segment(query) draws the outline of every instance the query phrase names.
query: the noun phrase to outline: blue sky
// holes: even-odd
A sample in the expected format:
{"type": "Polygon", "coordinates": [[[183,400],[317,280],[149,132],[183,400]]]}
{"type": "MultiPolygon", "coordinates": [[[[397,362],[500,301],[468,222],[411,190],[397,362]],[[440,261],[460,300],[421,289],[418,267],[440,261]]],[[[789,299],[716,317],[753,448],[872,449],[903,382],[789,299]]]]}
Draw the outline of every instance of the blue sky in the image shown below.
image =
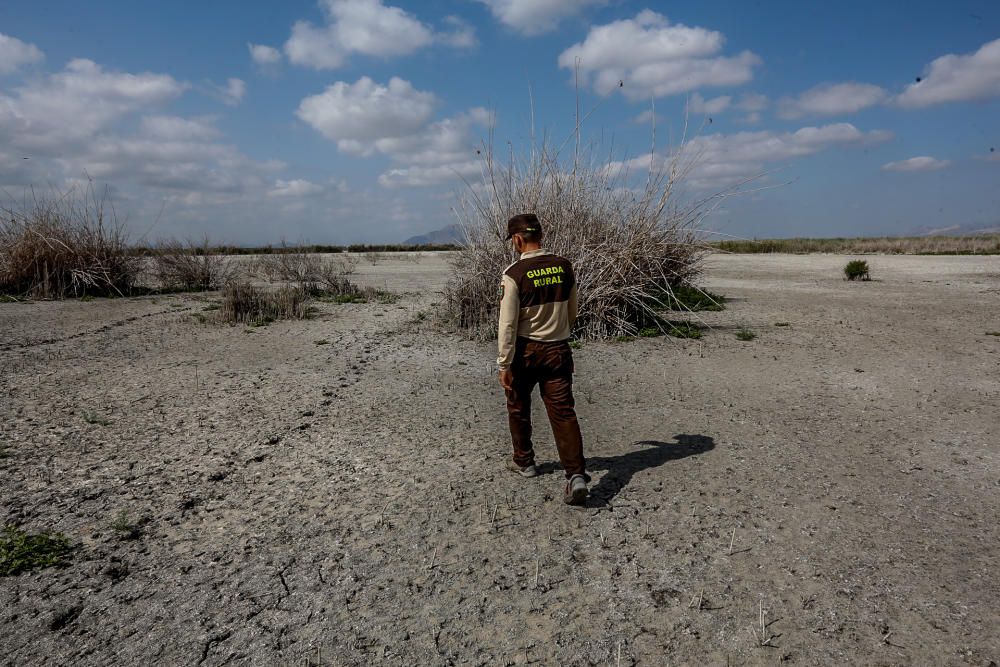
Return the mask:
{"type": "Polygon", "coordinates": [[[689,154],[701,156],[684,187],[684,197],[701,198],[755,176],[760,177],[703,222],[704,227],[740,237],[900,234],[930,228],[1000,226],[1000,125],[1000,5],[993,0],[942,2],[753,2],[675,3],[604,0],[321,0],[258,3],[233,1],[152,3],[6,0],[0,7],[0,186],[5,198],[21,198],[26,190],[64,189],[90,182],[113,189],[116,207],[139,238],[202,236],[243,244],[306,240],[319,243],[393,242],[455,222],[452,206],[481,171],[475,152],[493,122],[497,143],[527,150],[531,89],[537,129],[562,138],[572,130],[575,104],[574,62],[579,70],[581,106],[594,111],[583,132],[634,174],[663,163],[649,156],[651,104],[655,104],[659,150],[665,152],[690,114],[689,154]]]}

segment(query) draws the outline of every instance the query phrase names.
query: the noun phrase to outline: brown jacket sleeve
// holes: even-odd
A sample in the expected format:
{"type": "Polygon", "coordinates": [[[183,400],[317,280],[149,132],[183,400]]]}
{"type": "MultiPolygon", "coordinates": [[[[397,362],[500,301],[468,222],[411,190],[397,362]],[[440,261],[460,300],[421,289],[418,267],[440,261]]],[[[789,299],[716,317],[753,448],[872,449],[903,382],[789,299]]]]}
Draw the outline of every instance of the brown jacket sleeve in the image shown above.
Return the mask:
{"type": "Polygon", "coordinates": [[[501,293],[498,335],[498,352],[497,365],[502,370],[509,369],[513,360],[519,322],[520,302],[517,283],[509,276],[504,274],[501,279],[501,293]]]}

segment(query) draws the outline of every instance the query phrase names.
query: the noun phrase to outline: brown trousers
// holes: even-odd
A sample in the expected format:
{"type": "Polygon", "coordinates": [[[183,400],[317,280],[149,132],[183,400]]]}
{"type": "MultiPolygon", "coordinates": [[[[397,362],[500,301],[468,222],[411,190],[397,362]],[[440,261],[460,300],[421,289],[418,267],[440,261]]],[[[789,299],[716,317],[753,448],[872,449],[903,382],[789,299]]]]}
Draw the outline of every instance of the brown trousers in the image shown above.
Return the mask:
{"type": "Polygon", "coordinates": [[[513,388],[506,391],[508,416],[513,448],[513,461],[522,467],[534,464],[531,417],[531,397],[535,384],[539,385],[541,397],[545,405],[560,459],[567,478],[577,474],[586,474],[581,432],[575,411],[575,404],[572,389],[573,359],[568,342],[540,342],[518,337],[512,366],[513,388]]]}

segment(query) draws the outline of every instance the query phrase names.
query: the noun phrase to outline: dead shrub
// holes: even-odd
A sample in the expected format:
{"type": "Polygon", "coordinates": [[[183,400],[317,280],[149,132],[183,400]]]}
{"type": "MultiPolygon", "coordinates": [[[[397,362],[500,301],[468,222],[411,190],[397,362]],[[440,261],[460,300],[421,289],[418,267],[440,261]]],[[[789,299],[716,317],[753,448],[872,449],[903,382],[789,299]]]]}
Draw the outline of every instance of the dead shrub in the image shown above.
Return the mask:
{"type": "Polygon", "coordinates": [[[206,291],[219,289],[229,281],[234,272],[233,264],[223,255],[212,253],[208,238],[206,236],[200,244],[190,240],[185,243],[175,240],[162,241],[155,248],[152,256],[153,272],[161,289],[169,291],[206,291]]]}
{"type": "Polygon", "coordinates": [[[252,272],[260,278],[268,281],[295,284],[309,293],[344,294],[355,294],[359,290],[348,278],[354,271],[357,260],[343,255],[329,256],[316,253],[309,253],[287,245],[283,242],[273,253],[256,257],[252,265],[252,272]]]}
{"type": "Polygon", "coordinates": [[[300,287],[280,287],[276,289],[260,288],[243,281],[235,281],[227,284],[223,290],[223,301],[217,315],[221,321],[229,323],[240,323],[254,326],[285,319],[303,319],[308,316],[308,293],[300,287]]]}
{"type": "Polygon", "coordinates": [[[129,293],[136,283],[144,261],[132,252],[124,225],[118,222],[106,191],[99,196],[91,187],[38,197],[32,192],[21,205],[0,208],[0,293],[38,298],[62,298],[85,296],[121,296],[129,293]]]}
{"type": "Polygon", "coordinates": [[[527,155],[518,157],[513,148],[506,162],[500,162],[490,145],[483,152],[483,183],[468,189],[457,214],[466,239],[454,258],[450,281],[446,289],[447,314],[452,322],[481,340],[496,335],[498,310],[497,285],[506,266],[516,259],[509,241],[505,241],[507,220],[517,213],[536,213],[543,225],[546,249],[573,261],[579,288],[579,315],[574,333],[577,338],[605,338],[634,335],[648,326],[666,327],[657,312],[678,302],[670,297],[675,287],[694,284],[700,272],[700,263],[708,249],[695,226],[719,199],[719,195],[685,205],[675,203],[674,190],[695,162],[682,154],[650,170],[643,186],[629,187],[629,175],[624,163],[581,156],[579,146],[568,161],[549,145],[532,145],[527,155]]]}

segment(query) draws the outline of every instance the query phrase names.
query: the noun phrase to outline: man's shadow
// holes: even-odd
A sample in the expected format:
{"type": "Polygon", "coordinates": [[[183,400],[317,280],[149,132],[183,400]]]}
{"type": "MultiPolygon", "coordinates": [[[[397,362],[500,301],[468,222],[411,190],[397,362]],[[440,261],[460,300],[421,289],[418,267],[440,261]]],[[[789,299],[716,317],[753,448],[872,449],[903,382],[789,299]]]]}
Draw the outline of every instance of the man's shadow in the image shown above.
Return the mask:
{"type": "Polygon", "coordinates": [[[714,449],[715,443],[712,437],[701,435],[678,434],[674,436],[675,442],[666,442],[649,440],[636,442],[633,446],[644,448],[615,457],[594,457],[587,460],[587,471],[607,470],[607,473],[590,490],[590,497],[587,503],[587,507],[602,507],[607,505],[630,481],[637,472],[660,466],[666,462],[700,454],[714,449]]]}

